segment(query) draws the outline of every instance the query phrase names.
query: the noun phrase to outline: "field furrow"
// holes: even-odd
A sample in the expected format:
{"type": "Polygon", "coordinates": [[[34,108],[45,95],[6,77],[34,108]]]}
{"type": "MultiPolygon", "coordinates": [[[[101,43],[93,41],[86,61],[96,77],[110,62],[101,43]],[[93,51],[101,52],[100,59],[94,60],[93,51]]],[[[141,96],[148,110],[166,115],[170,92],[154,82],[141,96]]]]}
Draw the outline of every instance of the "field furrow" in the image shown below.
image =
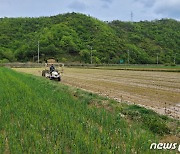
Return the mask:
{"type": "MultiPolygon", "coordinates": [[[[159,113],[164,113],[165,103],[170,105],[170,107],[175,106],[180,103],[180,73],[174,72],[161,72],[139,71],[112,70],[91,69],[75,68],[64,68],[62,76],[62,83],[70,85],[90,91],[94,92],[114,98],[118,100],[122,99],[129,102],[133,103],[140,104],[156,109],[159,113]]],[[[42,68],[35,69],[31,68],[27,69],[20,68],[16,70],[37,75],[41,75],[42,68]]],[[[177,112],[180,113],[180,111],[177,112]]]]}

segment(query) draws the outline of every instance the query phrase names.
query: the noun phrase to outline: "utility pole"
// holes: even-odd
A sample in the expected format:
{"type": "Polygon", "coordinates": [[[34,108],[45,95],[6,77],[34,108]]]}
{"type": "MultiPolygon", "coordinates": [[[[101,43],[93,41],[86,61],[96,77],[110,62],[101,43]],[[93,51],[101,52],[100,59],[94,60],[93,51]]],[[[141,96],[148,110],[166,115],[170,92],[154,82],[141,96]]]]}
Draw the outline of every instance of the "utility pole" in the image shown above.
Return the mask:
{"type": "Polygon", "coordinates": [[[127,50],[128,56],[128,66],[129,64],[129,50],[127,50]]]}
{"type": "Polygon", "coordinates": [[[159,56],[157,52],[157,65],[159,64],[159,57],[158,56],[159,56]]]}
{"type": "Polygon", "coordinates": [[[92,46],[88,45],[87,44],[88,48],[90,48],[91,51],[90,56],[90,62],[92,65],[92,46]]]}
{"type": "Polygon", "coordinates": [[[38,42],[38,64],[39,62],[39,40],[38,42]]]}
{"type": "Polygon", "coordinates": [[[91,47],[91,65],[92,63],[92,45],[91,47]]]}
{"type": "Polygon", "coordinates": [[[174,58],[174,64],[176,64],[176,54],[178,53],[175,53],[174,58]]]}
{"type": "Polygon", "coordinates": [[[131,21],[133,24],[133,12],[131,10],[131,21]]]}

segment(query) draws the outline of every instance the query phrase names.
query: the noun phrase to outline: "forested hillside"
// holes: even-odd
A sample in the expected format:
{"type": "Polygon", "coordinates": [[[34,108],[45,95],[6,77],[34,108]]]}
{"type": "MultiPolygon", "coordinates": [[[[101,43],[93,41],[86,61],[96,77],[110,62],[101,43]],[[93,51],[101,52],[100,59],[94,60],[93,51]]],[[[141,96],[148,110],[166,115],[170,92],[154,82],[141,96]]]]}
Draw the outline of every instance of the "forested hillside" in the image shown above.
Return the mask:
{"type": "Polygon", "coordinates": [[[92,53],[92,63],[117,63],[122,62],[127,63],[129,53],[129,63],[150,64],[157,63],[157,54],[158,56],[158,63],[173,63],[175,61],[180,64],[180,22],[170,19],[165,19],[148,22],[149,21],[137,22],[124,22],[120,21],[104,22],[86,15],[75,13],[68,13],[60,15],[48,17],[32,18],[0,18],[0,62],[11,62],[18,61],[22,62],[33,61],[37,61],[37,50],[38,42],[39,40],[40,52],[40,59],[42,62],[48,58],[53,57],[62,62],[73,62],[90,63],[91,51],[92,53]]]}

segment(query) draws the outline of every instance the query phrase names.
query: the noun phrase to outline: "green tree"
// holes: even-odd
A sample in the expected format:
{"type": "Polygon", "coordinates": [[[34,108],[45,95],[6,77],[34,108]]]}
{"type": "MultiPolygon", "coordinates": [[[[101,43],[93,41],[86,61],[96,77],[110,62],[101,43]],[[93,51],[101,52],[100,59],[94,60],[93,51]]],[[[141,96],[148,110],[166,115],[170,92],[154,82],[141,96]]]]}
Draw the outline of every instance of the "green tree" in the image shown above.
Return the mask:
{"type": "Polygon", "coordinates": [[[11,62],[16,61],[15,55],[14,54],[10,49],[1,47],[0,50],[0,60],[5,59],[6,59],[11,62]]]}
{"type": "Polygon", "coordinates": [[[73,54],[77,54],[78,50],[78,48],[76,44],[74,42],[72,37],[70,36],[63,36],[60,42],[60,46],[61,46],[63,50],[65,50],[69,53],[73,54]]]}
{"type": "Polygon", "coordinates": [[[81,60],[85,62],[86,63],[90,63],[90,51],[86,49],[84,49],[79,52],[79,53],[81,57],[81,60]]]}

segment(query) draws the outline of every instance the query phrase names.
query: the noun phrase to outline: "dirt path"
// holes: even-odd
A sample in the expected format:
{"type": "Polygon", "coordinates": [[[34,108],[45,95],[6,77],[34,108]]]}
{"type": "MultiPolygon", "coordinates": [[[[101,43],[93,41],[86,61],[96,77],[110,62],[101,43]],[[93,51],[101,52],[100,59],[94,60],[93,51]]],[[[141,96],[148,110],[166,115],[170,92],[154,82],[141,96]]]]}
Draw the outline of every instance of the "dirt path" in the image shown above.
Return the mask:
{"type": "MultiPolygon", "coordinates": [[[[94,92],[121,101],[121,100],[133,103],[140,104],[147,107],[152,108],[161,113],[165,113],[165,106],[168,109],[172,108],[172,111],[166,111],[167,112],[174,112],[178,117],[180,112],[180,73],[172,72],[156,72],[136,71],[114,70],[105,70],[73,68],[65,68],[62,77],[62,83],[94,92]]],[[[16,70],[37,75],[41,75],[41,69],[33,68],[23,69],[25,68],[17,68],[16,70]]]]}

